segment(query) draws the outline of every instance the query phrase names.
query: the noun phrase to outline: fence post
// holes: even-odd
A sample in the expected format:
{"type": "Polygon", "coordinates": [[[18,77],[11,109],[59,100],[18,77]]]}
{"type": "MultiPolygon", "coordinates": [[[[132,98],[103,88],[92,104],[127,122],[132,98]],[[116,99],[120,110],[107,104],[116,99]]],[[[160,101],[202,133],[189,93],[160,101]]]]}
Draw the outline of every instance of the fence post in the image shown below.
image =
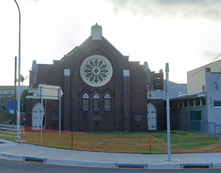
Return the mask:
{"type": "Polygon", "coordinates": [[[149,138],[149,142],[150,154],[151,152],[151,134],[150,132],[149,138]]]}
{"type": "Polygon", "coordinates": [[[71,131],[71,149],[73,149],[73,131],[71,131]]]}
{"type": "Polygon", "coordinates": [[[203,132],[203,123],[201,119],[200,122],[200,131],[203,132]]]}
{"type": "Polygon", "coordinates": [[[215,136],[217,136],[216,131],[216,123],[214,121],[214,130],[215,136]]]}

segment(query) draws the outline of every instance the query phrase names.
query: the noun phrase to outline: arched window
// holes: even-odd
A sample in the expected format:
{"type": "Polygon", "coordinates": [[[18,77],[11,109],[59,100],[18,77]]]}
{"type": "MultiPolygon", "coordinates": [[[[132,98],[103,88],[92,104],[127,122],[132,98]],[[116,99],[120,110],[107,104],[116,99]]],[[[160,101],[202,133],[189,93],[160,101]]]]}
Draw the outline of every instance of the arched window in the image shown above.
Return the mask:
{"type": "Polygon", "coordinates": [[[89,96],[86,92],[82,97],[82,110],[85,111],[89,111],[89,96]]]}
{"type": "Polygon", "coordinates": [[[111,98],[110,93],[109,95],[108,93],[104,95],[104,111],[111,111],[111,98]]]}
{"type": "Polygon", "coordinates": [[[100,111],[100,97],[98,93],[95,93],[93,97],[93,105],[94,111],[100,111]]]}

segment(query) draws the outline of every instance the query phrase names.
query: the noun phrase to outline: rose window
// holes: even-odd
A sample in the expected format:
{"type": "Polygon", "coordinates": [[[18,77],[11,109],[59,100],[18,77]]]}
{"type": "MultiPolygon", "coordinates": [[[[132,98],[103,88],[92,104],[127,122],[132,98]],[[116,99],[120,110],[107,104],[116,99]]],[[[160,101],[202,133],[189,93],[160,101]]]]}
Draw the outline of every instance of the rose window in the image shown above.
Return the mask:
{"type": "Polygon", "coordinates": [[[102,86],[109,82],[110,78],[111,80],[112,74],[113,72],[111,62],[110,64],[109,60],[102,56],[98,55],[94,55],[89,57],[84,60],[81,66],[81,71],[80,71],[82,79],[84,80],[84,82],[91,86],[98,87],[102,86]]]}

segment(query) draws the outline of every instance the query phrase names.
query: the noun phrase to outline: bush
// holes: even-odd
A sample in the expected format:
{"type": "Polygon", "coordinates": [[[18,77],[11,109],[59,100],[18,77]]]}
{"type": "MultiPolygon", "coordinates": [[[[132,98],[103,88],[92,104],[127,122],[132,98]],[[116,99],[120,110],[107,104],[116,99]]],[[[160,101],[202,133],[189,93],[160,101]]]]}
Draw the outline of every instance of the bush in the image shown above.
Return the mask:
{"type": "Polygon", "coordinates": [[[1,113],[0,114],[0,123],[4,123],[6,121],[12,120],[13,114],[7,113],[8,112],[3,112],[1,113]]]}

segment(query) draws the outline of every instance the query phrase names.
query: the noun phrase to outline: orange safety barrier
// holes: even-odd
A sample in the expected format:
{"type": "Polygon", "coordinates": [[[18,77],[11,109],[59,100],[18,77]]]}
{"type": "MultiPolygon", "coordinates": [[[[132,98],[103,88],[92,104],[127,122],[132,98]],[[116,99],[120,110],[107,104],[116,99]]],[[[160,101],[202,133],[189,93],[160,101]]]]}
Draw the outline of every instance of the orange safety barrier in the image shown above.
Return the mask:
{"type": "MultiPolygon", "coordinates": [[[[43,145],[52,147],[72,149],[79,150],[93,151],[112,152],[119,152],[142,153],[167,153],[167,143],[158,139],[152,135],[134,136],[127,136],[107,135],[88,133],[79,132],[61,131],[61,139],[59,142],[59,134],[58,130],[52,130],[45,129],[43,132],[43,145]]],[[[198,153],[221,152],[221,142],[217,142],[217,143],[198,148],[194,148],[192,149],[179,147],[171,143],[171,153],[198,153]]],[[[41,136],[40,129],[29,127],[25,127],[25,133],[22,133],[22,138],[29,143],[40,145],[41,143],[41,136]]]]}

